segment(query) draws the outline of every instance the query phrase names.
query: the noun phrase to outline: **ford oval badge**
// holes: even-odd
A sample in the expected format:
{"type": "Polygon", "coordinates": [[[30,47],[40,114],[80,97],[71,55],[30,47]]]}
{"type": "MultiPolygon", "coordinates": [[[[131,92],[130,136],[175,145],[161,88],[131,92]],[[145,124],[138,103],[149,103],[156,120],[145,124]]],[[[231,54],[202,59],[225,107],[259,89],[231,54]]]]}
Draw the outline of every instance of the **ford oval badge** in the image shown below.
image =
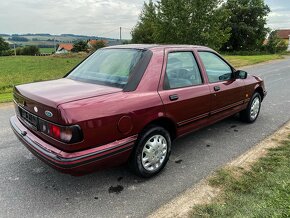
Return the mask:
{"type": "Polygon", "coordinates": [[[46,109],[45,114],[47,117],[52,117],[53,115],[53,113],[47,110],[46,109]]]}

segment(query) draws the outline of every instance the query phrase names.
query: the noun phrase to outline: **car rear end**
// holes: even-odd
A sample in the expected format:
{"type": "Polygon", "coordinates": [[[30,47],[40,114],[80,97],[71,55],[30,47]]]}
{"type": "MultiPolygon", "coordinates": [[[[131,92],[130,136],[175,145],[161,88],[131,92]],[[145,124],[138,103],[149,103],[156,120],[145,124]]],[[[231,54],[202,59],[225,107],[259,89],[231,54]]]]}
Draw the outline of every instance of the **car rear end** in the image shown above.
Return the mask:
{"type": "Polygon", "coordinates": [[[23,88],[20,86],[15,88],[14,93],[15,116],[11,117],[10,122],[12,128],[16,135],[20,140],[34,155],[54,168],[62,172],[74,175],[79,175],[91,172],[95,170],[110,166],[117,165],[124,162],[128,159],[136,137],[130,137],[126,139],[100,145],[95,142],[88,143],[84,138],[84,134],[83,130],[86,129],[86,122],[74,120],[74,122],[67,122],[68,118],[63,115],[65,111],[61,110],[61,105],[44,100],[37,99],[38,101],[28,98],[29,94],[25,92],[23,88]]]}

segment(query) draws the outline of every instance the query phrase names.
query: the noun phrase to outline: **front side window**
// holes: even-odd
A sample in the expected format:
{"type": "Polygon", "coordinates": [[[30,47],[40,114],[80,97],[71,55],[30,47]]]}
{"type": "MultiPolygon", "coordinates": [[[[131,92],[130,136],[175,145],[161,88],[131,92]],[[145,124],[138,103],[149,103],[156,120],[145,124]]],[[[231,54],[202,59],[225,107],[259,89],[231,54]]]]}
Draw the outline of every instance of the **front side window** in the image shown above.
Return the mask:
{"type": "Polygon", "coordinates": [[[127,83],[130,76],[133,70],[136,65],[140,60],[144,52],[143,50],[131,49],[100,49],[91,56],[70,73],[67,77],[68,78],[80,81],[110,86],[119,87],[123,88],[127,83]]]}
{"type": "Polygon", "coordinates": [[[210,83],[229,80],[232,78],[232,71],[231,67],[218,56],[216,54],[209,52],[199,52],[199,55],[205,67],[208,78],[210,83]]]}
{"type": "Polygon", "coordinates": [[[166,69],[165,82],[164,88],[167,89],[171,89],[185,87],[202,84],[202,80],[200,72],[196,61],[192,52],[173,52],[168,54],[168,57],[166,69]]]}

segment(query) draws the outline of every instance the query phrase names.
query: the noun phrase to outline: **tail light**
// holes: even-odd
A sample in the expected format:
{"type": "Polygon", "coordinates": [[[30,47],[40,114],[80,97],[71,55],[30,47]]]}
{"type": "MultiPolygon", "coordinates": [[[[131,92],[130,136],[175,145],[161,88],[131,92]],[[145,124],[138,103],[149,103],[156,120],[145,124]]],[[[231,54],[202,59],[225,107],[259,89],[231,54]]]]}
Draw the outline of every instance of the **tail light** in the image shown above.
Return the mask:
{"type": "Polygon", "coordinates": [[[79,126],[78,125],[68,126],[63,126],[57,125],[41,119],[39,119],[39,131],[55,139],[65,143],[76,143],[82,141],[83,138],[81,130],[79,126]]]}

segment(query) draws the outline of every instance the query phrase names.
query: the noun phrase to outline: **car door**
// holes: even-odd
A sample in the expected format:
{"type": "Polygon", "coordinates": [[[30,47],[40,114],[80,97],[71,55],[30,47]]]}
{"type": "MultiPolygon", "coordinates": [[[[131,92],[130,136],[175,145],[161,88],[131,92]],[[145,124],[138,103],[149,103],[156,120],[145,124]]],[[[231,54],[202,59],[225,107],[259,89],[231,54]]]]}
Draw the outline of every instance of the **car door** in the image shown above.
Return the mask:
{"type": "Polygon", "coordinates": [[[166,115],[177,123],[178,130],[178,134],[182,134],[200,127],[204,125],[209,115],[210,107],[210,91],[208,85],[205,83],[199,67],[193,50],[175,49],[165,49],[165,55],[163,69],[159,90],[159,94],[165,107],[166,115]]]}
{"type": "Polygon", "coordinates": [[[211,111],[210,113],[213,120],[217,120],[221,119],[226,116],[233,114],[238,111],[244,102],[245,93],[244,84],[244,80],[234,78],[234,74],[233,73],[234,69],[225,61],[221,57],[215,53],[211,51],[198,51],[199,56],[203,65],[203,69],[206,73],[209,86],[211,94],[211,111]]]}

